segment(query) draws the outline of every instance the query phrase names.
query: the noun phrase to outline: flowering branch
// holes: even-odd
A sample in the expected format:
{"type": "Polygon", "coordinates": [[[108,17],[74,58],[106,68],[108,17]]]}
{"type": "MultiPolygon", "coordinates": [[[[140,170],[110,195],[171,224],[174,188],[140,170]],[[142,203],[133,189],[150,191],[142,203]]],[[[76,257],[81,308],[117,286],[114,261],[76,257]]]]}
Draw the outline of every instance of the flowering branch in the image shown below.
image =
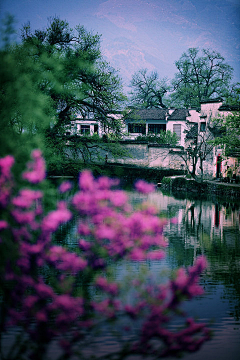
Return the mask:
{"type": "MultiPolygon", "coordinates": [[[[116,262],[123,259],[128,261],[161,260],[165,254],[164,249],[168,244],[162,233],[166,221],[158,217],[152,207],[144,206],[136,211],[132,210],[125,192],[113,189],[117,182],[106,177],[95,179],[90,171],[84,171],[79,175],[79,189],[68,202],[62,200],[57,203],[56,209],[46,213],[43,204],[44,193],[38,189],[22,188],[15,197],[11,168],[15,160],[10,156],[0,159],[0,178],[1,190],[0,203],[4,216],[0,223],[0,250],[3,255],[0,271],[3,294],[2,309],[5,315],[1,320],[1,329],[5,331],[14,326],[20,327],[29,338],[31,345],[20,349],[29,358],[42,359],[51,343],[57,339],[64,358],[69,358],[76,350],[83,360],[88,335],[96,329],[103,329],[102,324],[123,319],[127,322],[139,322],[139,328],[134,334],[135,339],[118,351],[119,358],[134,353],[153,355],[158,357],[178,354],[183,351],[196,351],[209,337],[209,332],[204,324],[197,324],[191,319],[186,317],[186,325],[182,330],[170,331],[167,327],[180,310],[180,306],[183,301],[202,294],[202,288],[198,285],[199,276],[207,265],[204,257],[198,258],[194,266],[187,270],[179,269],[175,278],[164,285],[133,283],[136,294],[132,303],[124,303],[121,285],[109,279],[110,262],[116,262]],[[54,243],[54,236],[59,229],[76,217],[77,221],[76,232],[77,246],[74,252],[59,244],[54,243]]],[[[32,161],[22,176],[30,184],[39,185],[45,178],[45,162],[39,149],[32,152],[32,161]]],[[[135,185],[139,192],[146,193],[153,190],[153,186],[140,181],[135,185]]],[[[59,195],[68,192],[71,188],[70,182],[63,182],[59,188],[59,195]]],[[[128,331],[124,325],[121,332],[128,331]]]]}

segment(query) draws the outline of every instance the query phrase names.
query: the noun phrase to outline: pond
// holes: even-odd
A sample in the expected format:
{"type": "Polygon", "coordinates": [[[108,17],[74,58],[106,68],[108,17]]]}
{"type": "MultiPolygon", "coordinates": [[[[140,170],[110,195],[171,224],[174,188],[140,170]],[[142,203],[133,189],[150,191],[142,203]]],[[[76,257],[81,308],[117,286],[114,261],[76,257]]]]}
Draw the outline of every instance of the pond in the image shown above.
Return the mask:
{"type": "MultiPolygon", "coordinates": [[[[208,267],[200,281],[206,294],[184,304],[184,308],[192,317],[196,317],[200,322],[211,323],[210,326],[213,331],[213,339],[206,343],[198,352],[183,356],[187,360],[208,360],[213,359],[224,360],[228,359],[235,360],[239,359],[240,347],[240,214],[240,202],[229,202],[213,199],[193,199],[166,194],[158,189],[149,195],[145,195],[129,191],[128,195],[134,208],[145,201],[155,205],[160,215],[169,219],[164,227],[164,234],[168,241],[168,246],[166,250],[166,257],[162,260],[150,260],[141,262],[125,261],[113,265],[114,278],[119,281],[125,281],[126,276],[133,277],[146,268],[156,277],[157,281],[164,281],[164,277],[169,275],[171,271],[181,266],[186,267],[192,265],[197,256],[203,254],[207,257],[208,267]],[[174,221],[169,220],[174,217],[174,221]]],[[[66,228],[63,235],[70,248],[76,248],[76,239],[73,235],[75,224],[66,228]]],[[[101,338],[101,345],[106,353],[114,346],[111,337],[105,336],[101,338]]],[[[49,351],[50,358],[54,359],[58,351],[54,346],[49,351]]],[[[128,360],[137,360],[140,358],[132,355],[128,360]]]]}
{"type": "MultiPolygon", "coordinates": [[[[116,280],[124,282],[127,275],[133,278],[135,274],[139,274],[141,268],[147,268],[152,274],[165,276],[175,269],[192,265],[197,256],[203,254],[207,257],[208,267],[200,282],[206,294],[186,303],[184,309],[192,316],[203,322],[210,323],[213,331],[213,339],[208,342],[197,352],[185,355],[184,360],[210,360],[214,359],[223,360],[228,359],[235,360],[239,359],[240,347],[240,203],[236,202],[227,203],[218,199],[195,199],[186,198],[182,195],[176,197],[163,193],[159,188],[155,192],[145,195],[134,192],[128,192],[131,204],[136,207],[145,201],[149,202],[157,208],[159,214],[169,219],[165,228],[164,233],[169,242],[166,251],[166,256],[164,260],[143,262],[123,262],[114,266],[116,280]],[[175,221],[171,222],[172,217],[175,221]]],[[[70,231],[68,238],[69,246],[73,245],[70,231]]],[[[107,340],[104,348],[107,352],[107,340]]],[[[164,281],[159,277],[157,281],[164,281]]],[[[113,346],[110,340],[109,347],[113,346]]],[[[137,356],[132,358],[138,360],[137,356]]]]}
{"type": "MultiPolygon", "coordinates": [[[[146,199],[156,206],[161,214],[165,214],[168,218],[173,217],[177,220],[173,223],[169,221],[165,228],[165,235],[170,243],[166,251],[167,255],[164,264],[168,269],[174,269],[180,266],[187,266],[192,264],[194,259],[200,254],[204,254],[208,261],[208,269],[201,279],[201,283],[205,291],[205,295],[186,304],[186,310],[192,315],[203,321],[212,320],[213,339],[207,343],[196,353],[185,355],[184,359],[188,360],[213,359],[223,360],[228,359],[235,360],[239,359],[240,349],[240,205],[236,202],[229,203],[216,200],[209,200],[178,198],[167,195],[158,190],[144,198],[137,194],[131,195],[134,204],[146,199]]],[[[154,272],[157,264],[151,265],[154,272]]]]}

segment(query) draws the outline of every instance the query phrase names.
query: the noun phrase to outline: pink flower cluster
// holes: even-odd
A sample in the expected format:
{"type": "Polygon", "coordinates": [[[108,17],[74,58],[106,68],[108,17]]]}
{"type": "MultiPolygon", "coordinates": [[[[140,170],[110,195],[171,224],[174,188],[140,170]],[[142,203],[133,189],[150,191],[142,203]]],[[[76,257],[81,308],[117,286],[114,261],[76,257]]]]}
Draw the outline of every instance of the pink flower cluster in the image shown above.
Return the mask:
{"type": "MultiPolygon", "coordinates": [[[[189,270],[179,269],[175,278],[163,286],[158,284],[148,285],[136,280],[132,289],[137,289],[132,304],[125,303],[122,299],[121,286],[108,278],[109,263],[124,259],[128,261],[160,260],[165,256],[164,249],[168,244],[162,233],[167,220],[159,218],[152,207],[145,205],[134,212],[129,204],[127,194],[123,191],[112,188],[119,183],[106,177],[95,179],[90,171],[83,171],[79,177],[79,189],[69,201],[59,201],[55,210],[46,213],[43,205],[44,191],[22,188],[17,195],[13,196],[13,184],[11,170],[14,160],[11,156],[0,160],[0,182],[3,193],[0,198],[0,204],[4,210],[4,216],[0,223],[1,240],[0,249],[3,258],[0,270],[4,293],[2,306],[7,310],[4,326],[7,330],[9,326],[17,325],[23,328],[30,338],[31,347],[26,350],[31,352],[31,358],[37,358],[40,349],[46,351],[48,344],[57,338],[66,358],[71,354],[75,346],[84,344],[86,333],[101,328],[100,324],[115,320],[119,317],[124,317],[130,321],[141,320],[140,339],[136,340],[134,346],[128,346],[129,353],[142,353],[163,355],[178,354],[182,351],[194,351],[210,337],[204,324],[197,324],[187,318],[186,328],[174,333],[166,328],[171,319],[170,314],[176,315],[183,300],[202,294],[202,289],[198,283],[199,277],[206,266],[205,258],[199,257],[189,270]],[[74,251],[60,243],[56,235],[66,225],[70,226],[72,218],[78,218],[75,235],[78,245],[74,251]],[[152,343],[152,339],[159,339],[164,345],[156,350],[152,343]],[[92,295],[101,293],[96,298],[92,295]]],[[[28,171],[24,172],[23,178],[35,185],[43,181],[45,177],[45,165],[40,151],[34,150],[32,154],[33,161],[28,165],[28,171]]],[[[135,185],[143,194],[153,190],[153,186],[140,181],[135,185]]],[[[69,190],[72,184],[65,182],[58,189],[61,194],[69,190]]]]}
{"type": "Polygon", "coordinates": [[[135,187],[138,192],[145,194],[152,193],[150,192],[154,191],[154,187],[155,188],[154,184],[150,184],[145,182],[146,181],[140,180],[139,180],[135,183],[135,187]]]}
{"type": "Polygon", "coordinates": [[[31,156],[33,160],[34,161],[27,163],[28,170],[23,173],[22,177],[27,180],[31,183],[33,184],[37,184],[44,180],[46,174],[45,171],[45,162],[42,156],[42,154],[40,150],[37,149],[32,152],[31,156]]]}
{"type": "Polygon", "coordinates": [[[11,193],[12,187],[12,182],[11,167],[12,167],[14,163],[14,158],[9,155],[4,158],[0,159],[0,187],[1,191],[0,192],[0,208],[5,207],[8,203],[9,197],[11,193]]]}

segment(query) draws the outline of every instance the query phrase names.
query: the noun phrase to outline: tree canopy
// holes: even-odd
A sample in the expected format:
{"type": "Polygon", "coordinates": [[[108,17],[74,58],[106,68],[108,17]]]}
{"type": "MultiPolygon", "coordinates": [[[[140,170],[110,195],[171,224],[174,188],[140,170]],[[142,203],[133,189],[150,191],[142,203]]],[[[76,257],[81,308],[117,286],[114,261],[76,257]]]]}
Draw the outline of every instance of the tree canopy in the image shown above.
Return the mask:
{"type": "Polygon", "coordinates": [[[17,45],[8,46],[1,50],[1,57],[3,80],[0,91],[5,95],[2,99],[2,122],[16,134],[22,133],[26,135],[30,132],[40,134],[39,128],[42,128],[47,149],[54,148],[54,152],[61,153],[63,144],[62,137],[65,131],[64,126],[72,121],[79,115],[86,117],[89,112],[93,112],[95,119],[100,121],[101,125],[117,134],[121,132],[121,122],[110,114],[120,109],[125,99],[122,92],[121,80],[118,74],[102,57],[100,49],[100,36],[88,32],[84,27],[79,25],[72,30],[67,22],[56,17],[49,20],[49,26],[44,30],[31,31],[30,24],[26,24],[22,30],[22,42],[17,45]]]}
{"type": "Polygon", "coordinates": [[[159,78],[158,74],[155,70],[149,74],[147,69],[141,69],[134,73],[130,85],[132,89],[130,93],[130,104],[137,108],[165,108],[167,107],[164,103],[163,97],[167,92],[169,88],[166,78],[162,79],[159,78]]]}
{"type": "Polygon", "coordinates": [[[175,62],[178,71],[175,76],[172,82],[173,88],[173,92],[171,96],[172,101],[180,104],[185,107],[198,107],[202,101],[219,97],[225,98],[229,92],[233,71],[232,67],[226,63],[224,58],[218,52],[207,49],[202,49],[202,51],[196,48],[189,48],[188,51],[183,53],[179,60],[175,62]]]}

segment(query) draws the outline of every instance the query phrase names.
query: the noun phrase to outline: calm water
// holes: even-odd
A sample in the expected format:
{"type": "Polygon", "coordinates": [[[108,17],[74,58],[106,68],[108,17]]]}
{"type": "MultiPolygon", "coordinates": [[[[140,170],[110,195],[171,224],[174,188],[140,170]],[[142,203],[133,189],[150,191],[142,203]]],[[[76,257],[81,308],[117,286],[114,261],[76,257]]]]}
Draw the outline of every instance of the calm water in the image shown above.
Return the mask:
{"type": "MultiPolygon", "coordinates": [[[[202,253],[206,256],[209,264],[207,271],[201,278],[201,283],[205,291],[205,295],[186,303],[184,309],[192,316],[203,322],[211,323],[211,328],[214,333],[213,339],[205,344],[198,352],[183,356],[187,360],[211,360],[215,359],[222,360],[240,360],[240,202],[231,203],[209,200],[178,198],[164,194],[159,189],[148,195],[143,195],[133,192],[129,192],[130,202],[136,207],[144,201],[150,202],[156,206],[160,214],[170,219],[174,217],[178,220],[173,223],[169,220],[165,228],[165,235],[169,243],[166,253],[166,258],[160,261],[136,262],[124,262],[114,265],[115,280],[124,281],[128,276],[132,278],[142,270],[146,269],[156,276],[159,282],[173,270],[181,266],[185,267],[193,264],[195,258],[202,253]]],[[[114,346],[106,336],[104,349],[114,346]]],[[[68,240],[70,245],[72,241],[71,232],[68,240]]],[[[134,360],[139,358],[133,356],[134,360]]]]}
{"type": "MultiPolygon", "coordinates": [[[[169,270],[181,266],[187,266],[192,264],[197,255],[203,254],[207,257],[209,265],[206,274],[200,279],[205,291],[205,295],[196,300],[187,303],[185,308],[190,314],[194,315],[200,320],[206,321],[213,320],[212,328],[214,332],[214,336],[212,340],[204,345],[201,350],[193,354],[185,355],[184,359],[193,360],[203,359],[234,360],[240,359],[240,207],[239,203],[230,203],[211,200],[207,201],[183,199],[177,199],[172,196],[166,196],[159,190],[144,199],[135,194],[131,194],[132,200],[136,204],[141,200],[147,200],[154,204],[160,211],[168,217],[177,217],[177,225],[169,222],[165,229],[165,234],[169,241],[169,245],[167,249],[167,256],[163,263],[169,270]]],[[[159,266],[156,262],[152,266],[153,271],[159,266]]]]}
{"type": "MultiPolygon", "coordinates": [[[[127,277],[133,277],[146,267],[160,281],[171,271],[179,267],[192,265],[195,258],[201,254],[205,254],[209,264],[207,271],[201,278],[201,283],[205,290],[205,295],[186,303],[185,310],[192,316],[197,317],[200,321],[207,322],[212,321],[211,327],[214,332],[214,338],[208,342],[196,353],[185,355],[184,359],[189,360],[227,360],[240,360],[240,203],[230,203],[219,201],[193,200],[164,195],[159,189],[149,195],[145,195],[129,192],[130,203],[137,207],[142,201],[147,201],[155,205],[160,213],[169,219],[173,217],[178,220],[173,223],[169,220],[165,228],[165,234],[169,243],[166,253],[166,258],[160,261],[136,262],[124,262],[114,265],[114,277],[119,281],[123,281],[127,277]]],[[[102,347],[106,352],[115,346],[110,337],[106,336],[101,339],[102,347]]],[[[72,236],[74,229],[69,226],[65,239],[70,247],[75,247],[76,239],[72,236]]],[[[57,355],[56,347],[52,347],[49,354],[52,359],[57,355]]],[[[131,357],[131,360],[137,360],[139,357],[131,357]]]]}

